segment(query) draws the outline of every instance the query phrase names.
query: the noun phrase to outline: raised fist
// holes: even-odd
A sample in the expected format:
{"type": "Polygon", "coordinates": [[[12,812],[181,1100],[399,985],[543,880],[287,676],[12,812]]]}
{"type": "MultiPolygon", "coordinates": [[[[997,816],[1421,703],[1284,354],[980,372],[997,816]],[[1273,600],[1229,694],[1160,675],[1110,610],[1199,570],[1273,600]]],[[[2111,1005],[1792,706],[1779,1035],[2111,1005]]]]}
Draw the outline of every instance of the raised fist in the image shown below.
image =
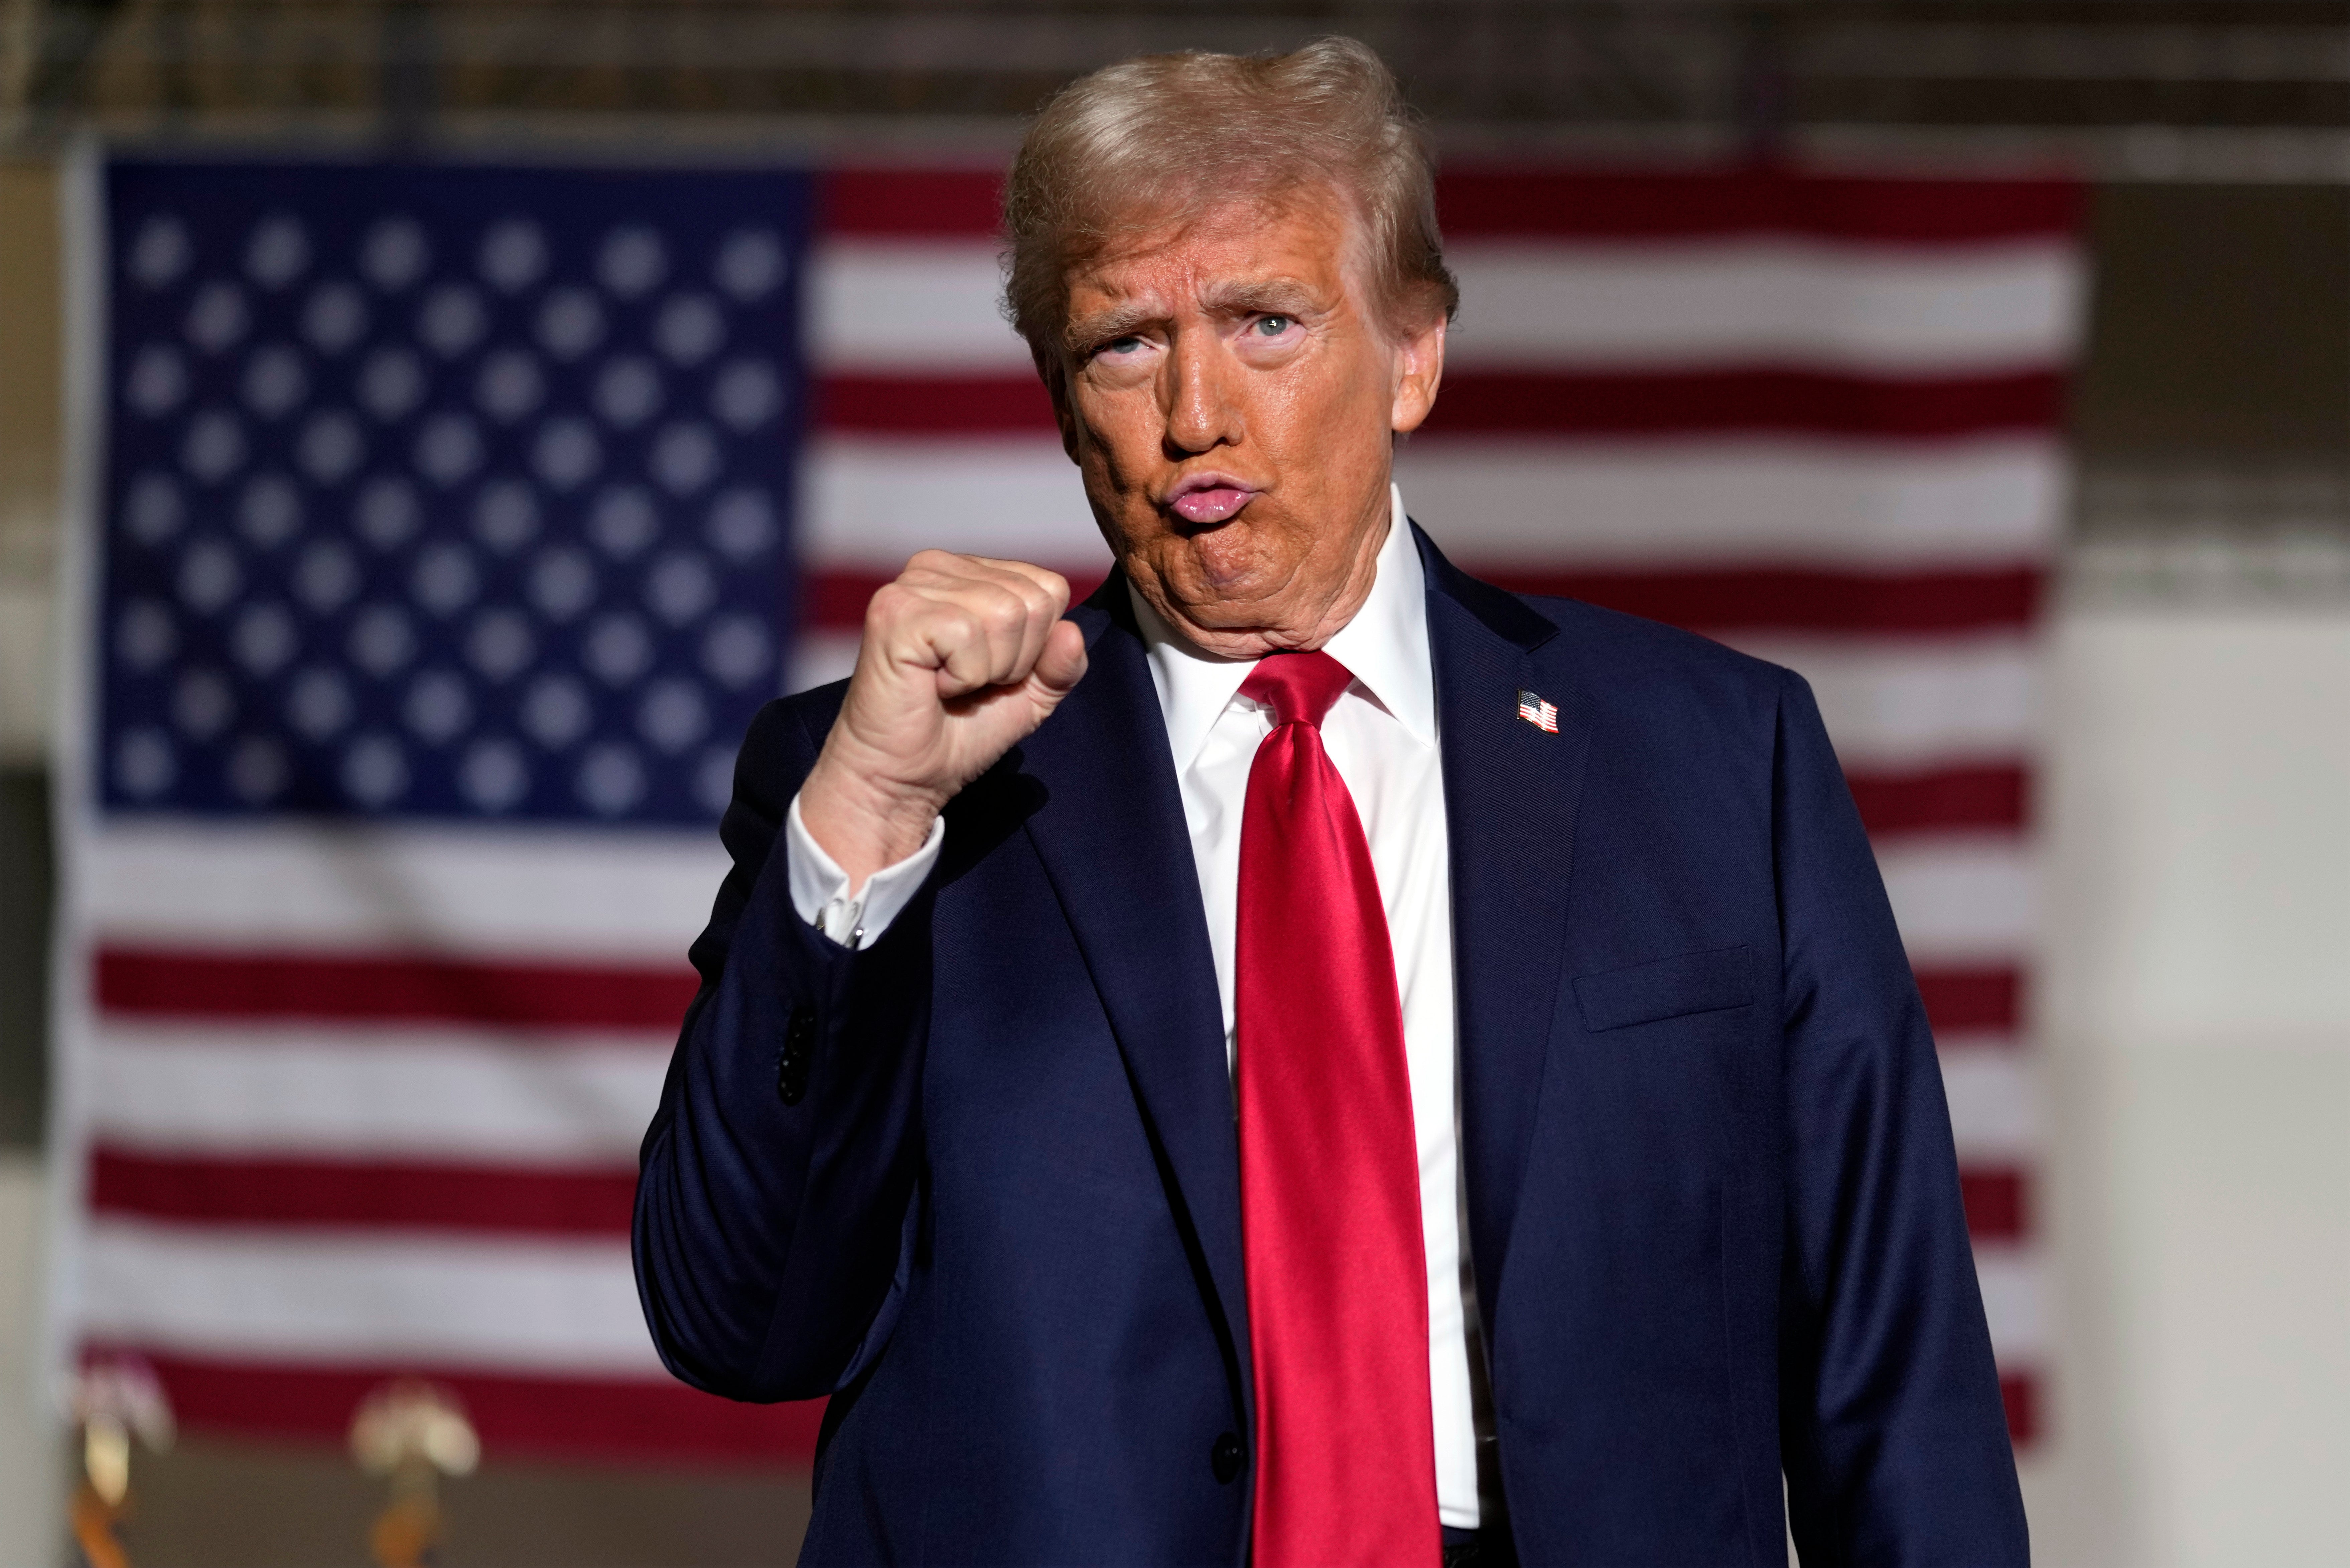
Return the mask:
{"type": "Polygon", "coordinates": [[[918,849],[944,804],[1045,721],[1085,673],[1087,658],[1079,628],[1061,619],[1071,590],[1061,576],[1025,563],[929,550],[915,555],[899,577],[877,592],[868,608],[858,654],[843,707],[800,794],[804,826],[859,889],[870,875],[918,849]]]}

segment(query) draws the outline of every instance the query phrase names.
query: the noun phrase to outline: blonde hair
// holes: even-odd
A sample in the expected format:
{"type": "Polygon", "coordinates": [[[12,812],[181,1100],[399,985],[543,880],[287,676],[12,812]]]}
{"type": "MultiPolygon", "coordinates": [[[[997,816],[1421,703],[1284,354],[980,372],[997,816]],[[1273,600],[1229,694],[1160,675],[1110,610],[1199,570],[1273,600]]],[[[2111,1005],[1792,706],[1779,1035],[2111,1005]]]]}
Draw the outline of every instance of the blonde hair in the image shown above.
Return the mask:
{"type": "Polygon", "coordinates": [[[1356,203],[1366,231],[1380,316],[1390,330],[1457,311],[1458,286],[1443,262],[1433,193],[1433,161],[1418,115],[1404,101],[1394,77],[1372,49],[1355,39],[1325,36],[1286,55],[1242,56],[1192,51],[1138,57],[1095,72],[1063,88],[1044,108],[1024,139],[1005,189],[1006,314],[1048,378],[1058,378],[1068,272],[1123,235],[1183,220],[1233,198],[1275,201],[1299,188],[1331,183],[1356,203]]]}

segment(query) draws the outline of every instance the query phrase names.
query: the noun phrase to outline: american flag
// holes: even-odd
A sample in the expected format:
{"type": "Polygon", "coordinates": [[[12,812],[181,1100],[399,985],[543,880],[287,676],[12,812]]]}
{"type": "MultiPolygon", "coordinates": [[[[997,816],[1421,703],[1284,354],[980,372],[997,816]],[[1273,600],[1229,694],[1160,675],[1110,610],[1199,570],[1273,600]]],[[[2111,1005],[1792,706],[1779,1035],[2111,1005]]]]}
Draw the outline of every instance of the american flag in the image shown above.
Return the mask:
{"type": "Polygon", "coordinates": [[[1558,729],[1556,706],[1531,691],[1521,690],[1517,695],[1517,715],[1526,722],[1545,732],[1555,734],[1558,729]]]}
{"type": "MultiPolygon", "coordinates": [[[[1108,563],[1022,347],[997,315],[993,171],[693,171],[115,162],[96,180],[84,252],[89,512],[68,792],[59,1179],[77,1198],[58,1278],[73,1350],[143,1356],[192,1427],[330,1437],[380,1378],[421,1373],[463,1395],[492,1452],[804,1456],[814,1413],[724,1405],[666,1380],[641,1328],[626,1253],[633,1158],[692,978],[681,961],[724,868],[712,829],[733,744],[764,696],[846,672],[867,597],[916,549],[933,544],[1047,563],[1087,587],[1108,563]]],[[[1869,825],[1941,1045],[1987,1302],[2018,1435],[2032,1434],[2049,1335],[2029,1205],[2038,1119],[2022,1013],[2035,940],[2030,823],[2040,587],[2065,503],[2059,406],[2079,317],[2078,192],[2064,182],[1472,170],[1442,181],[1440,212],[1465,299],[1437,413],[1399,463],[1407,505],[1468,570],[1682,623],[1795,667],[1812,680],[1869,825]]]]}

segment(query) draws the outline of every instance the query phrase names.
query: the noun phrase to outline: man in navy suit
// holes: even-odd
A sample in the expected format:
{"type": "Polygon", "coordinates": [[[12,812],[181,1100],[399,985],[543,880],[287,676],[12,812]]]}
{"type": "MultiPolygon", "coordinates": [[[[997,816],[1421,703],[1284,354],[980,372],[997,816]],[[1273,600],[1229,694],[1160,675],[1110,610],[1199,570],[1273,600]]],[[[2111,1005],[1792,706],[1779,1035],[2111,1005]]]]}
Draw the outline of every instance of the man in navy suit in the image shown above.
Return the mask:
{"type": "Polygon", "coordinates": [[[1517,597],[1461,574],[1404,514],[1389,460],[1436,400],[1455,289],[1441,260],[1426,152],[1385,68],[1360,45],[1328,39],[1284,57],[1159,57],[1110,67],[1066,89],[1033,127],[1009,183],[1010,296],[1118,570],[1081,607],[1040,567],[929,550],[874,597],[850,680],[768,706],[748,735],[722,833],[734,864],[692,958],[702,975],[643,1155],[635,1248],[645,1312],[667,1365],[694,1386],[752,1401],[828,1397],[806,1563],[1777,1564],[1789,1526],[1806,1563],[2022,1564],[2026,1539],[1931,1039],[1861,826],[1804,681],[1700,639],[1567,600],[1517,597]]]}

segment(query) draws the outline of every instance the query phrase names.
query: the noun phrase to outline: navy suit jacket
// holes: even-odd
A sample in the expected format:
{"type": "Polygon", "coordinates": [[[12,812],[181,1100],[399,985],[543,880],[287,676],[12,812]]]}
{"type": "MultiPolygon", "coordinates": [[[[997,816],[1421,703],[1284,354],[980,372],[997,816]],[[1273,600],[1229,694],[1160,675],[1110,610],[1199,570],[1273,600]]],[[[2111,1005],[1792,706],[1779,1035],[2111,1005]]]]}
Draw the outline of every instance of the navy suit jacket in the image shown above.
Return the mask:
{"type": "MultiPolygon", "coordinates": [[[[1782,1483],[1806,1563],[2024,1563],[2026,1532],[1970,1252],[1934,1047],[1871,853],[1806,685],[1794,674],[1687,634],[1568,600],[1521,598],[1464,576],[1421,536],[1449,825],[1468,1229],[1485,1334],[1509,1529],[1528,1564],[1782,1564],[1782,1483]],[[1522,687],[1556,702],[1555,735],[1516,716],[1522,687]]],[[[697,1387],[758,1401],[829,1397],[804,1563],[1245,1564],[1253,1431],[1234,1106],[1205,919],[1159,708],[1120,576],[1076,609],[1091,668],[1055,715],[950,804],[941,860],[918,899],[864,952],[837,947],[795,916],[778,829],[841,703],[839,685],[769,704],[748,734],[722,834],[734,863],[692,957],[702,977],[643,1150],[634,1243],[643,1307],[667,1366],[697,1387]]]]}

